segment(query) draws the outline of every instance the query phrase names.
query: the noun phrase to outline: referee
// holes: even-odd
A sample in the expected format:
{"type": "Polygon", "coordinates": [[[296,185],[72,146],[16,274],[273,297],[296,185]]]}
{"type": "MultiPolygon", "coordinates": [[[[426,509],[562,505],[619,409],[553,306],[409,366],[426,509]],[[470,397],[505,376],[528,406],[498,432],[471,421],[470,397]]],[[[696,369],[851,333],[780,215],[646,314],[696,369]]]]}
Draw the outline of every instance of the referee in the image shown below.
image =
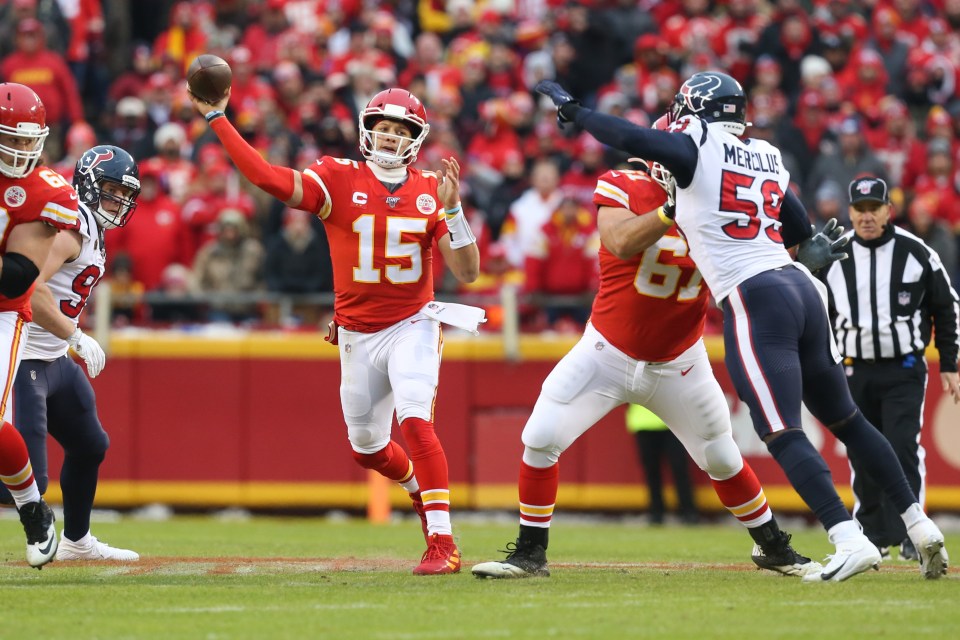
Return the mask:
{"type": "MultiPolygon", "coordinates": [[[[919,441],[928,371],[924,353],[933,333],[939,354],[942,386],[959,403],[958,368],[958,297],[937,254],[916,236],[890,223],[891,208],[887,184],[876,176],[865,176],[850,182],[849,191],[852,240],[845,249],[848,259],[832,263],[820,276],[828,287],[830,312],[840,353],[844,358],[851,395],[867,419],[879,429],[890,442],[920,503],[924,503],[925,452],[919,441]]],[[[882,487],[870,481],[863,470],[863,461],[848,452],[852,473],[855,518],[862,524],[864,532],[886,557],[891,546],[900,545],[900,560],[920,560],[896,509],[883,496],[882,487]]]]}

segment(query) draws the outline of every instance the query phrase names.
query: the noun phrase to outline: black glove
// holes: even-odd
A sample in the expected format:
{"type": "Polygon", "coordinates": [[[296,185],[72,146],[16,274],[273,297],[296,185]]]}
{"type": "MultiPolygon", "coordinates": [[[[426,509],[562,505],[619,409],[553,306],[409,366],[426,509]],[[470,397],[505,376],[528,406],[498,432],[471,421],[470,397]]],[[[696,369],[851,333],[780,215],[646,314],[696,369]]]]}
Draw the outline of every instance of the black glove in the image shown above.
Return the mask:
{"type": "Polygon", "coordinates": [[[544,80],[538,83],[535,87],[536,91],[550,98],[554,104],[558,109],[558,123],[561,125],[568,122],[572,122],[575,115],[576,109],[580,107],[580,103],[562,88],[558,83],[552,81],[544,80]]]}
{"type": "Polygon", "coordinates": [[[836,218],[831,218],[824,226],[822,230],[798,245],[797,254],[797,262],[801,263],[809,270],[814,273],[836,261],[845,259],[849,256],[843,251],[851,237],[841,237],[844,231],[844,226],[839,226],[836,218]]]}

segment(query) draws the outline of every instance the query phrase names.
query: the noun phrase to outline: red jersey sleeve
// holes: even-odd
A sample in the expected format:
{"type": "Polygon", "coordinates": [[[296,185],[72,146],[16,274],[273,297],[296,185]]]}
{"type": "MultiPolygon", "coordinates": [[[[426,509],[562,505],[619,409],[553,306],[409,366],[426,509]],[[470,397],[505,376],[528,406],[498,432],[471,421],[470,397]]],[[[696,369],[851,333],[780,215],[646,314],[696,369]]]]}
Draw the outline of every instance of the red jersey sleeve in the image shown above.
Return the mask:
{"type": "Polygon", "coordinates": [[[639,215],[658,208],[665,202],[666,195],[662,188],[648,175],[644,171],[628,170],[612,170],[605,173],[598,179],[593,198],[593,202],[597,207],[604,206],[627,209],[639,215]]]}

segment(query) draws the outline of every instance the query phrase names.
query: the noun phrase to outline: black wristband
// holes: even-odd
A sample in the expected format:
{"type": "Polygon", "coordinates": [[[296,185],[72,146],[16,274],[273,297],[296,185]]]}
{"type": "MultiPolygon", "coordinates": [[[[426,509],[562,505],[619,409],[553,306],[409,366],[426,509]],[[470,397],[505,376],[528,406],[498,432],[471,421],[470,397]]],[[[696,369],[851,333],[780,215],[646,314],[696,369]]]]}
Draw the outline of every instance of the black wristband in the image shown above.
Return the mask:
{"type": "Polygon", "coordinates": [[[216,119],[220,117],[225,117],[225,113],[219,110],[211,111],[204,115],[205,119],[209,123],[216,119]]]}

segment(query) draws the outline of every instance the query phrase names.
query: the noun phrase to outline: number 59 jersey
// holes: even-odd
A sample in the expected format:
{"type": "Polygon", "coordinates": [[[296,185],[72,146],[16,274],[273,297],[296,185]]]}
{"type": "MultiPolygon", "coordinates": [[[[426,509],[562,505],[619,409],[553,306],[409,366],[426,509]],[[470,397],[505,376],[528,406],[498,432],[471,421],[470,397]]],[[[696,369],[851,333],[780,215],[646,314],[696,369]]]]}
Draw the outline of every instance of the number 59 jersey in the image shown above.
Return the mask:
{"type": "MultiPolygon", "coordinates": [[[[702,336],[709,294],[694,263],[689,256],[687,244],[673,225],[654,245],[628,260],[620,260],[604,247],[600,248],[600,287],[592,308],[591,323],[615,347],[635,359],[650,362],[671,361],[686,351],[702,336]]],[[[614,170],[603,174],[598,181],[593,200],[596,205],[627,209],[638,216],[659,208],[666,201],[666,193],[647,174],[639,171],[614,170]]]]}
{"type": "MultiPolygon", "coordinates": [[[[103,239],[103,234],[89,209],[84,204],[80,204],[79,210],[81,249],[76,259],[62,265],[58,271],[54,273],[46,283],[50,290],[60,312],[68,318],[76,325],[94,287],[104,274],[106,254],[103,239]]],[[[66,354],[68,346],[66,341],[54,335],[31,321],[28,331],[28,337],[23,352],[23,359],[54,360],[66,354]]]]}
{"type": "Polygon", "coordinates": [[[437,191],[438,181],[434,173],[408,168],[406,181],[392,193],[381,183],[365,163],[325,156],[303,171],[304,191],[313,191],[306,200],[320,203],[316,214],[323,220],[330,247],[334,278],[336,322],[349,330],[367,333],[378,331],[414,315],[434,297],[432,273],[432,248],[434,240],[446,234],[447,229],[437,191]]]}
{"type": "Polygon", "coordinates": [[[739,138],[725,131],[715,123],[706,123],[695,116],[685,116],[672,124],[669,130],[688,135],[699,148],[699,160],[691,184],[676,191],[676,221],[687,239],[692,257],[718,302],[724,300],[740,283],[757,274],[792,263],[781,236],[780,209],[790,179],[789,172],[784,168],[779,150],[763,140],[739,138]]]}
{"type": "MultiPolygon", "coordinates": [[[[0,174],[0,255],[8,251],[7,245],[12,229],[19,224],[41,221],[60,230],[78,228],[78,197],[75,190],[57,173],[46,167],[38,167],[24,178],[11,178],[0,174]]],[[[22,295],[12,298],[0,295],[0,311],[17,311],[25,321],[31,320],[30,298],[34,288],[32,284],[22,295]]]]}

